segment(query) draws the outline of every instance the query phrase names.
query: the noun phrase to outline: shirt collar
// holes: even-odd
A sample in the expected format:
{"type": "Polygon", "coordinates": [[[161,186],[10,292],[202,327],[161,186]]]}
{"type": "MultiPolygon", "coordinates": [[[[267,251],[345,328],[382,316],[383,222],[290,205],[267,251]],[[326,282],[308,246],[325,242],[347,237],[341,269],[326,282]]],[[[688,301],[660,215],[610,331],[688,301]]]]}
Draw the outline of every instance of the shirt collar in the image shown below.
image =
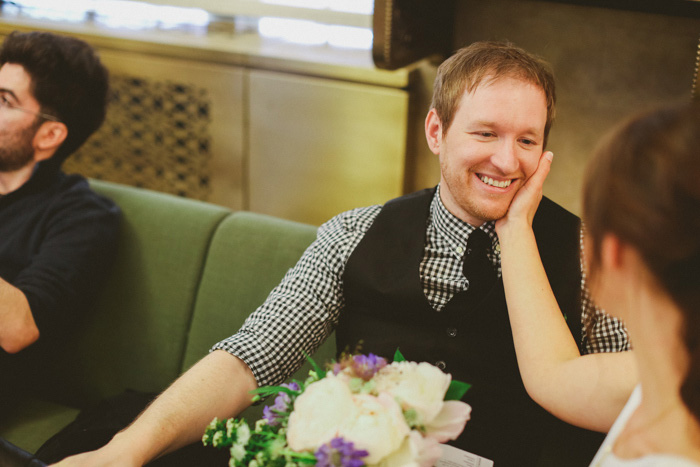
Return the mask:
{"type": "MultiPolygon", "coordinates": [[[[458,252],[465,247],[469,236],[475,228],[475,227],[457,217],[446,209],[440,197],[440,185],[438,185],[433,199],[431,205],[431,213],[432,221],[438,234],[449,244],[454,251],[458,252]]],[[[487,234],[492,242],[492,248],[491,255],[500,262],[500,247],[495,229],[495,220],[483,223],[479,228],[487,234]]]]}

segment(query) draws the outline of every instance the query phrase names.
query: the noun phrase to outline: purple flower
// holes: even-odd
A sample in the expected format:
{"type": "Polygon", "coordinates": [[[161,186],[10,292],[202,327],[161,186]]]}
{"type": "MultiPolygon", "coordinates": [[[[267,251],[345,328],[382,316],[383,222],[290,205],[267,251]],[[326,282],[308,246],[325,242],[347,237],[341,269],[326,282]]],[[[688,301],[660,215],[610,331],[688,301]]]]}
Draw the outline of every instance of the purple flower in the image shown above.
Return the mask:
{"type": "Polygon", "coordinates": [[[270,406],[265,406],[263,409],[263,419],[265,419],[269,425],[274,426],[278,424],[279,423],[278,418],[279,418],[278,414],[276,414],[271,410],[270,406]]]}
{"type": "Polygon", "coordinates": [[[334,375],[337,375],[345,370],[349,368],[352,376],[368,381],[374,377],[374,376],[379,370],[387,365],[387,361],[383,358],[371,353],[367,355],[344,355],[341,359],[339,363],[335,363],[332,367],[332,371],[334,375]]]}
{"type": "Polygon", "coordinates": [[[300,386],[295,382],[289,382],[291,383],[283,384],[281,385],[294,391],[298,391],[300,390],[300,386]]]}
{"type": "MultiPolygon", "coordinates": [[[[273,406],[265,406],[263,410],[263,418],[272,426],[278,425],[283,415],[291,410],[292,401],[289,395],[284,392],[279,392],[275,399],[273,406]]],[[[299,385],[295,382],[281,385],[294,391],[299,391],[300,389],[299,385]]]]}
{"type": "Polygon", "coordinates": [[[351,366],[356,376],[361,378],[366,381],[370,380],[380,369],[387,365],[387,361],[383,358],[371,353],[367,355],[355,355],[352,360],[351,366]]]}
{"type": "Polygon", "coordinates": [[[353,442],[346,442],[342,437],[336,437],[329,442],[319,447],[315,454],[317,460],[316,467],[361,467],[365,465],[364,461],[360,458],[370,455],[366,450],[355,450],[353,442]]]}

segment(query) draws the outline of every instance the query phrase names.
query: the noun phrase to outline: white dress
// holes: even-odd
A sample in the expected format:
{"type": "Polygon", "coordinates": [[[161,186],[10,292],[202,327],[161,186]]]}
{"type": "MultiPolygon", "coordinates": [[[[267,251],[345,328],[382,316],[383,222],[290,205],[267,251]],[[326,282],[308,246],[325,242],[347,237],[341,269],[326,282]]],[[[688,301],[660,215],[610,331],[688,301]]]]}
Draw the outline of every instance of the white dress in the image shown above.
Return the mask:
{"type": "Polygon", "coordinates": [[[628,421],[630,417],[641,402],[641,387],[639,384],[634,390],[627,403],[616,420],[592,462],[590,467],[700,467],[700,464],[684,458],[668,454],[655,454],[633,459],[620,459],[612,452],[612,448],[616,440],[628,421]]]}

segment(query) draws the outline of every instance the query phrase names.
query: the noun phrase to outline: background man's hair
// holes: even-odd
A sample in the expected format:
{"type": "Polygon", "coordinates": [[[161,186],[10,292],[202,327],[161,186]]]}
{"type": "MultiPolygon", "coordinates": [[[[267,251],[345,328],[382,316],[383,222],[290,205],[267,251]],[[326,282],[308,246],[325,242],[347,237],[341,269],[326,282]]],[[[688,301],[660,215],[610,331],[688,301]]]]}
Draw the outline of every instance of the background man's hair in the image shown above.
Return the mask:
{"type": "Polygon", "coordinates": [[[103,123],[106,113],[108,86],[108,73],[93,48],[83,41],[75,38],[44,32],[35,32],[21,33],[16,31],[7,36],[0,51],[0,65],[11,63],[21,65],[32,78],[31,90],[41,107],[42,112],[56,117],[68,127],[68,136],[51,159],[59,164],[82,145],[89,136],[103,123]]]}

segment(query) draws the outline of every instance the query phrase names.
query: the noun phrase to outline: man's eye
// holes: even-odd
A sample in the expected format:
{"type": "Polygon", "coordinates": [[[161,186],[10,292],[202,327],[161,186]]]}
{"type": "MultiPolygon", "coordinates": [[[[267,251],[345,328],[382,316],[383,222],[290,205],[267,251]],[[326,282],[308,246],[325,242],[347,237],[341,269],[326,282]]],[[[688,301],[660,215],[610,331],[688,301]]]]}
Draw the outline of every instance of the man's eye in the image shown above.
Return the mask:
{"type": "Polygon", "coordinates": [[[478,131],[480,132],[475,132],[476,135],[485,138],[489,138],[495,136],[493,132],[483,131],[478,131]]]}
{"type": "Polygon", "coordinates": [[[537,143],[535,141],[528,139],[522,139],[521,142],[526,145],[536,145],[537,143]]]}
{"type": "Polygon", "coordinates": [[[6,97],[7,96],[2,95],[1,97],[0,95],[0,104],[4,106],[11,106],[10,102],[9,101],[6,97]]]}

